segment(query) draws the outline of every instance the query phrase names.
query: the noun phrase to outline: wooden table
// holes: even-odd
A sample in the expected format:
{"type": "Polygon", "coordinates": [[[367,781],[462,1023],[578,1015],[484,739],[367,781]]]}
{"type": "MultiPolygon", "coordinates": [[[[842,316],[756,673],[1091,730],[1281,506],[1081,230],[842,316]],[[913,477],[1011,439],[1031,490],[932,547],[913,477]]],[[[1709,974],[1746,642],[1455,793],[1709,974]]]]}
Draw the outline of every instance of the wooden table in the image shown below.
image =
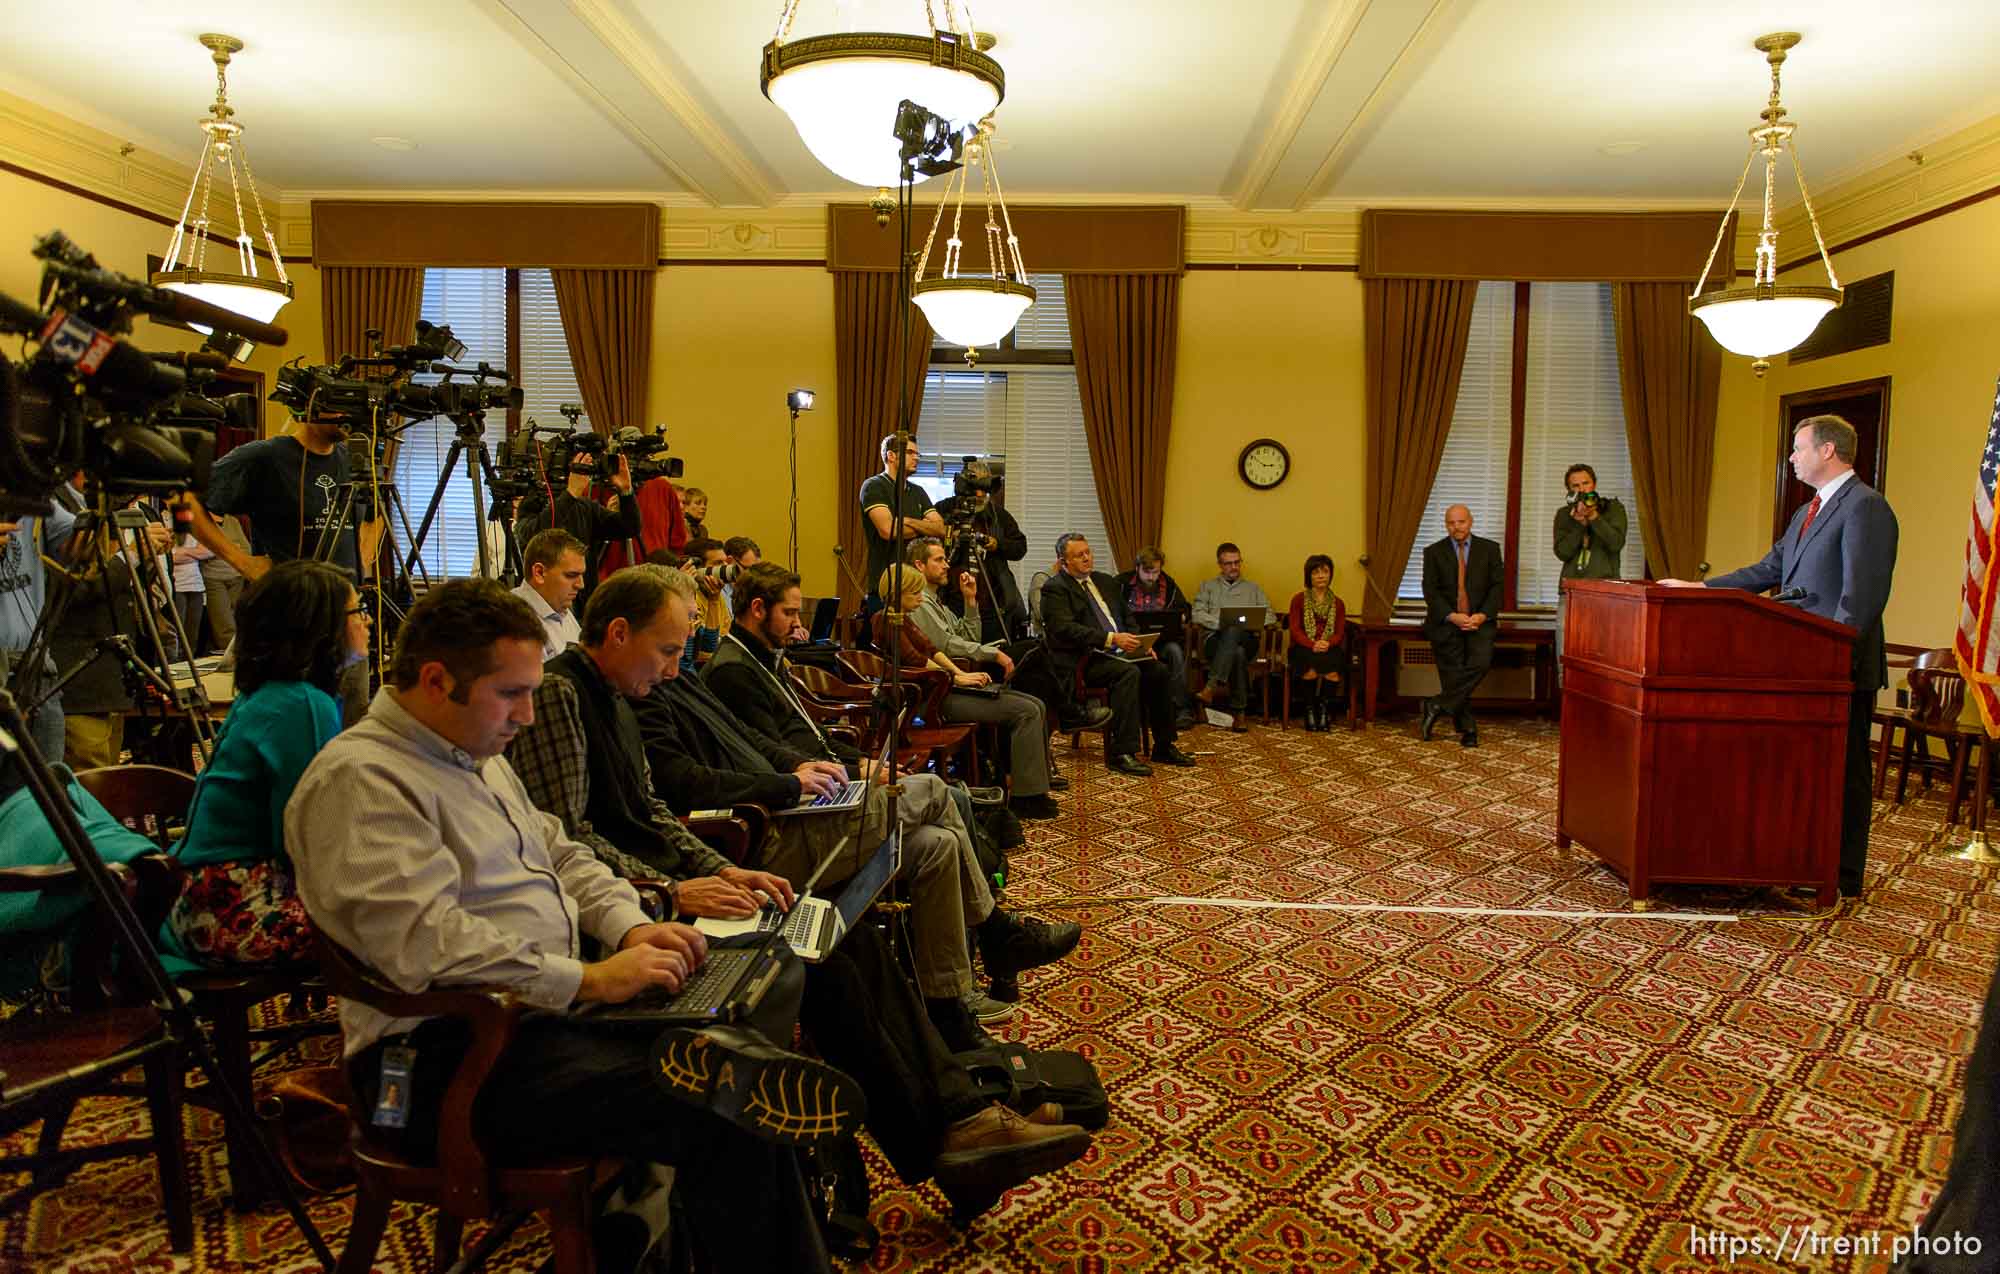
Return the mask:
{"type": "MultiPolygon", "coordinates": [[[[1534,696],[1475,699],[1477,707],[1527,711],[1552,718],[1557,711],[1554,615],[1501,616],[1494,648],[1529,648],[1534,668],[1534,696]]],[[[1361,728],[1371,724],[1382,701],[1383,660],[1404,641],[1428,643],[1420,623],[1412,620],[1393,620],[1386,623],[1358,623],[1360,656],[1357,662],[1355,696],[1361,706],[1361,728]]],[[[1387,706],[1399,707],[1411,701],[1407,696],[1393,695],[1387,706]]]]}

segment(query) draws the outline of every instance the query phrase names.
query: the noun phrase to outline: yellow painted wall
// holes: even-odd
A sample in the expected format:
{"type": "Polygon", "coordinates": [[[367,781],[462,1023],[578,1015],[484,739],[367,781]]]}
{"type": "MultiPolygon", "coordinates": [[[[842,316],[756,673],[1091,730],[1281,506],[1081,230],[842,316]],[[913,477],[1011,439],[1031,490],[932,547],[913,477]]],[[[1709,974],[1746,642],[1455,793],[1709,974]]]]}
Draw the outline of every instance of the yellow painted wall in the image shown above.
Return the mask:
{"type": "MultiPolygon", "coordinates": [[[[699,487],[711,497],[707,526],[717,535],[747,534],[757,540],[768,558],[785,561],[788,541],[788,417],[784,395],[794,386],[817,390],[817,408],[800,416],[798,439],[800,567],[806,596],[827,596],[835,591],[839,568],[832,551],[836,536],[835,499],[855,499],[855,493],[837,493],[832,275],[818,266],[670,266],[662,270],[657,290],[649,421],[667,423],[671,453],[686,460],[685,484],[699,487]]],[[[848,555],[859,565],[858,545],[848,555]]]]}
{"type": "MultiPolygon", "coordinates": [[[[34,239],[49,230],[60,229],[107,268],[144,279],[148,254],[163,255],[172,230],[146,218],[74,195],[12,173],[0,172],[0,290],[32,305],[41,277],[40,264],[30,254],[34,239]]],[[[315,363],[322,358],[320,295],[316,270],[307,264],[287,264],[296,295],[276,321],[289,329],[293,339],[284,347],[259,347],[248,366],[264,374],[268,394],[277,366],[298,354],[315,363]]],[[[199,349],[201,336],[138,319],[130,338],[143,349],[172,351],[199,349]]],[[[267,403],[265,413],[267,431],[282,426],[287,418],[282,409],[267,403]]],[[[268,268],[268,259],[259,259],[260,270],[268,268]]]]}
{"type": "Polygon", "coordinates": [[[1227,271],[1190,271],[1184,279],[1172,433],[1167,454],[1165,549],[1169,570],[1191,596],[1201,580],[1214,575],[1213,548],[1224,539],[1240,544],[1247,574],[1282,608],[1299,588],[1302,561],[1310,552],[1328,552],[1336,562],[1335,586],[1351,612],[1359,612],[1364,584],[1356,558],[1364,551],[1363,476],[1365,450],[1361,284],[1351,272],[1227,271]],[[1277,488],[1259,493],[1241,480],[1236,463],[1245,444],[1264,436],[1280,441],[1291,455],[1291,472],[1277,488]]]}
{"type": "MultiPolygon", "coordinates": [[[[1892,340],[1887,344],[1798,365],[1777,359],[1761,386],[1752,376],[1747,358],[1727,357],[1718,427],[1708,558],[1719,572],[1754,559],[1769,550],[1779,438],[1779,401],[1784,394],[1883,376],[1891,377],[1885,492],[1900,521],[1899,557],[1884,623],[1889,641],[1942,647],[1955,629],[1972,486],[2000,375],[2000,200],[1987,200],[1835,255],[1834,266],[1843,282],[1895,270],[1892,340]]],[[[1783,275],[1782,282],[1824,281],[1818,263],[1783,275]]]]}

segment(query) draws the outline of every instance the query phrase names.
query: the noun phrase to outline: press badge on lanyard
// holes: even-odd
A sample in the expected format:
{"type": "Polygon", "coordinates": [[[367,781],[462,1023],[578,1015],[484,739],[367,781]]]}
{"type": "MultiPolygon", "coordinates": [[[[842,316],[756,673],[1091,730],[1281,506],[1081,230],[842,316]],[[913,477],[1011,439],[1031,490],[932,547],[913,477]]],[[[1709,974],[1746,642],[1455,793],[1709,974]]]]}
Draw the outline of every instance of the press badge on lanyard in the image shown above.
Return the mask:
{"type": "Polygon", "coordinates": [[[372,1123],[379,1127],[400,1129],[405,1126],[410,1103],[411,1074],[416,1056],[415,1050],[402,1046],[391,1046],[382,1050],[379,1095],[372,1117],[372,1123]]]}

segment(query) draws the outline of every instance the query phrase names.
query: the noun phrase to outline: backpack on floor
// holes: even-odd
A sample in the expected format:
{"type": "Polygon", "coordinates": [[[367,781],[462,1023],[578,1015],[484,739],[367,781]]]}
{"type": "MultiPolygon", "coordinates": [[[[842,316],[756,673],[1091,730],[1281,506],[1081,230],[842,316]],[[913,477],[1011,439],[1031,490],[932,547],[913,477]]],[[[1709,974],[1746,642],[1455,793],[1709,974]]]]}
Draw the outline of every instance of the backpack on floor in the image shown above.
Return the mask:
{"type": "Polygon", "coordinates": [[[881,1241],[879,1230],[870,1222],[871,1192],[865,1163],[855,1136],[851,1132],[830,1143],[798,1151],[799,1164],[810,1203],[830,1254],[850,1262],[867,1261],[881,1241]]]}
{"type": "Polygon", "coordinates": [[[1094,1131],[1108,1123],[1108,1099],[1095,1065],[1079,1053],[1068,1050],[1034,1050],[1017,1043],[1002,1042],[991,1047],[955,1054],[959,1061],[966,1066],[981,1094],[1024,1114],[1050,1100],[1063,1105],[1064,1120],[1094,1131]]]}

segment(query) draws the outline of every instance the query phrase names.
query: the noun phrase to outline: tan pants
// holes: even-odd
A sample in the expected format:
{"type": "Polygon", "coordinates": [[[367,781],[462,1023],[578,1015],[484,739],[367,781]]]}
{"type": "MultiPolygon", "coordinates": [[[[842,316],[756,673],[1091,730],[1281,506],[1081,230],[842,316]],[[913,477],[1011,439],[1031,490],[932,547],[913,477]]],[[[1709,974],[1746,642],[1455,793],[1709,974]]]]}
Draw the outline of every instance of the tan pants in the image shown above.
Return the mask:
{"type": "MultiPolygon", "coordinates": [[[[982,923],[994,909],[991,891],[978,866],[969,833],[945,782],[931,773],[899,776],[903,791],[896,808],[903,835],[901,879],[909,886],[918,983],[927,998],[956,998],[972,987],[966,928],[982,923]]],[[[760,865],[797,885],[810,878],[823,857],[839,851],[816,887],[817,894],[827,895],[858,872],[887,836],[888,794],[884,788],[870,790],[858,837],[852,811],[773,818],[760,865]]]]}
{"type": "Polygon", "coordinates": [[[120,713],[106,714],[73,714],[66,717],[65,759],[73,772],[121,764],[125,716],[120,713]]]}

